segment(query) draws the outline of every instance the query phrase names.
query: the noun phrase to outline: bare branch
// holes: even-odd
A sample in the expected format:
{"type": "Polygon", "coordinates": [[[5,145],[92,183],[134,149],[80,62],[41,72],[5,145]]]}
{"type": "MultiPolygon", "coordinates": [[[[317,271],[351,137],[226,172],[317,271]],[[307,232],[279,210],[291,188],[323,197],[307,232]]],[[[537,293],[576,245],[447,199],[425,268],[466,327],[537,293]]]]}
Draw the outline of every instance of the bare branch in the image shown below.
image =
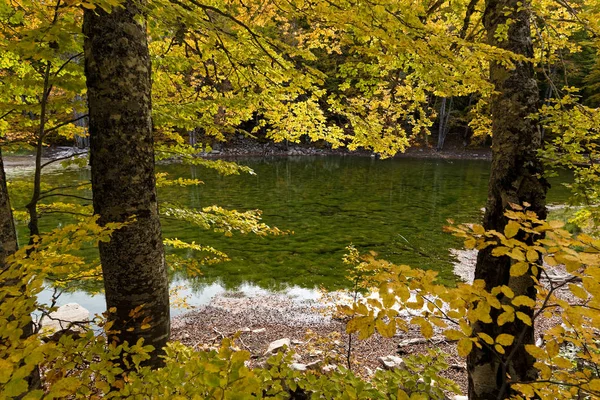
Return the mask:
{"type": "Polygon", "coordinates": [[[69,159],[72,157],[89,154],[86,152],[82,152],[78,153],[75,153],[68,156],[60,157],[49,161],[45,163],[40,166],[40,169],[42,169],[47,166],[55,162],[64,160],[69,159]]]}
{"type": "Polygon", "coordinates": [[[62,127],[71,123],[73,123],[85,118],[89,115],[87,114],[85,114],[81,116],[58,124],[57,125],[45,130],[46,135],[47,134],[52,131],[56,130],[62,127]]]}

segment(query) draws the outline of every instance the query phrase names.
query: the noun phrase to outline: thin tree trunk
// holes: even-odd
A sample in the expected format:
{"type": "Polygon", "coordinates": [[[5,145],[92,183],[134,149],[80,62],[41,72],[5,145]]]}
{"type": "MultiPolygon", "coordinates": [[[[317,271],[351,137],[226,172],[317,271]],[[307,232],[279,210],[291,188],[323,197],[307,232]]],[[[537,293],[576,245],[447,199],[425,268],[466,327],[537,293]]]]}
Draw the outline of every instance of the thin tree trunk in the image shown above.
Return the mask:
{"type": "MultiPolygon", "coordinates": [[[[463,135],[463,147],[467,147],[470,143],[470,127],[467,120],[466,126],[463,135]]],[[[469,94],[469,99],[467,107],[467,115],[472,104],[473,98],[473,94],[471,94],[470,96],[469,94]]]]}
{"type": "Polygon", "coordinates": [[[442,98],[442,104],[440,110],[439,122],[438,141],[436,147],[437,151],[442,151],[445,141],[447,135],[449,131],[449,122],[450,114],[452,111],[453,102],[453,98],[451,97],[448,105],[448,98],[442,98]]]}
{"type": "Polygon", "coordinates": [[[0,266],[4,269],[6,265],[6,258],[18,250],[17,238],[7,189],[7,185],[3,162],[2,154],[0,148],[0,266]]]}
{"type": "Polygon", "coordinates": [[[444,97],[441,104],[439,114],[438,140],[437,143],[436,150],[441,151],[443,147],[445,127],[446,115],[446,107],[447,99],[448,98],[444,97]]]}
{"type": "MultiPolygon", "coordinates": [[[[541,145],[541,132],[528,116],[536,111],[538,106],[538,91],[532,64],[528,62],[517,62],[514,69],[508,70],[500,64],[492,63],[490,69],[491,80],[496,86],[497,93],[492,100],[493,156],[484,224],[485,229],[503,232],[507,221],[504,212],[511,207],[509,203],[530,203],[529,209],[535,212],[542,218],[546,217],[545,199],[547,184],[540,176],[542,169],[535,152],[541,145]]],[[[515,335],[515,345],[506,349],[506,355],[499,355],[486,347],[479,349],[475,348],[468,358],[469,399],[504,399],[510,396],[510,383],[535,379],[534,359],[524,350],[524,344],[534,344],[533,328],[516,319],[513,323],[508,323],[502,326],[495,324],[475,324],[473,333],[484,332],[495,338],[501,333],[515,335]]],[[[484,23],[490,44],[531,58],[533,54],[527,0],[486,0],[484,23]],[[511,18],[507,36],[500,41],[496,35],[497,28],[505,23],[511,18]]],[[[479,252],[474,279],[484,279],[487,290],[506,284],[518,295],[526,295],[535,299],[535,289],[530,275],[514,278],[509,275],[511,260],[506,257],[493,257],[489,247],[479,252]]],[[[533,311],[527,307],[519,310],[531,316],[533,311]]]]}
{"type": "MultiPolygon", "coordinates": [[[[5,270],[8,266],[6,262],[7,257],[15,253],[18,249],[18,243],[7,187],[7,183],[4,168],[2,154],[0,148],[0,272],[5,270]]],[[[39,388],[41,384],[39,370],[37,366],[30,374],[27,379],[28,389],[33,390],[39,388]]],[[[30,337],[33,333],[33,324],[31,321],[23,327],[23,338],[30,337]]],[[[19,285],[19,282],[9,281],[0,282],[3,285],[19,285]]]]}
{"type": "Polygon", "coordinates": [[[149,363],[153,366],[160,366],[159,354],[169,338],[170,326],[168,285],[155,187],[153,142],[151,112],[151,69],[145,27],[139,6],[140,1],[127,0],[109,14],[99,9],[84,12],[85,66],[88,90],[90,143],[90,156],[94,211],[100,215],[100,223],[125,222],[134,216],[136,220],[114,233],[109,243],[100,243],[100,254],[104,279],[107,308],[116,307],[115,328],[120,330],[119,340],[134,343],[140,338],[157,349],[149,363]],[[142,305],[146,316],[152,318],[149,329],[142,329],[143,317],[131,322],[130,311],[142,305]]]}

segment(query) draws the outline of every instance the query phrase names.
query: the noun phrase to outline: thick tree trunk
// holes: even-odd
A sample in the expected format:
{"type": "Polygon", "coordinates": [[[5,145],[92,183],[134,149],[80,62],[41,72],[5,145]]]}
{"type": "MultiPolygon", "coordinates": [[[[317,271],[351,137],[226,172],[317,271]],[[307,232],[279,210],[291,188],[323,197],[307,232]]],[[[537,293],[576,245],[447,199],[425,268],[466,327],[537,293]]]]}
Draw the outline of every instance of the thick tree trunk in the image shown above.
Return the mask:
{"type": "Polygon", "coordinates": [[[128,0],[109,14],[99,9],[85,12],[84,23],[85,42],[84,46],[89,108],[90,154],[94,211],[100,215],[100,223],[124,222],[135,216],[135,221],[114,233],[110,242],[99,244],[107,306],[116,308],[114,329],[120,329],[119,340],[134,343],[140,338],[157,348],[149,365],[158,366],[161,360],[157,358],[169,337],[170,326],[168,286],[155,186],[153,144],[151,113],[151,70],[145,26],[139,7],[140,1],[128,0]],[[141,305],[144,315],[132,321],[130,311],[141,305]],[[142,317],[151,317],[150,329],[142,329],[142,317]]]}
{"type": "MultiPolygon", "coordinates": [[[[503,232],[507,221],[504,212],[510,208],[509,203],[530,203],[529,209],[535,212],[542,218],[546,217],[545,198],[547,187],[546,182],[540,177],[541,167],[535,153],[541,144],[541,134],[537,126],[528,116],[538,110],[538,89],[531,63],[517,62],[514,69],[508,70],[500,64],[493,63],[490,68],[491,81],[495,84],[497,93],[492,100],[493,128],[493,156],[487,204],[484,219],[484,228],[503,232]]],[[[510,395],[510,382],[535,379],[534,359],[524,350],[524,345],[534,343],[533,329],[516,318],[514,323],[508,323],[500,327],[495,324],[476,324],[473,332],[484,332],[495,338],[500,333],[515,335],[515,346],[506,349],[506,355],[499,355],[487,348],[479,349],[475,348],[468,358],[469,399],[504,399],[510,395]]],[[[486,0],[484,23],[490,44],[527,57],[533,56],[529,18],[528,3],[522,0],[486,0]],[[505,24],[511,18],[507,36],[499,40],[496,34],[500,25],[505,24]]],[[[536,298],[530,275],[512,279],[509,273],[511,262],[507,257],[496,258],[491,255],[491,248],[479,252],[474,279],[484,279],[487,291],[501,285],[509,285],[517,295],[526,295],[536,298]]],[[[520,310],[532,316],[532,310],[525,308],[520,310]]]]}
{"type": "MultiPolygon", "coordinates": [[[[7,258],[18,250],[18,242],[11,208],[7,188],[7,183],[4,168],[2,154],[0,148],[0,272],[5,270],[9,266],[5,263],[7,258]]],[[[27,379],[29,391],[39,388],[41,383],[39,371],[36,367],[27,379]]],[[[23,338],[33,335],[33,323],[29,322],[23,329],[23,338]]],[[[3,285],[19,285],[18,281],[7,280],[0,283],[3,285]]]]}

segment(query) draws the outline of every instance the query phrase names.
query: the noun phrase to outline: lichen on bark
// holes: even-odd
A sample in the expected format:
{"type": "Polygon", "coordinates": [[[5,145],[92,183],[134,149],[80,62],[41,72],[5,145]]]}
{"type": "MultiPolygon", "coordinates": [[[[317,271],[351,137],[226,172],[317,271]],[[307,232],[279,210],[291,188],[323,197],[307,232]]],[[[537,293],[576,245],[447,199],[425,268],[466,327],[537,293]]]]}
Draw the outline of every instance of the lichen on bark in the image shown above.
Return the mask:
{"type": "MultiPolygon", "coordinates": [[[[510,204],[529,204],[528,208],[542,218],[546,217],[545,201],[547,185],[541,174],[543,169],[536,155],[541,143],[541,132],[531,117],[538,109],[538,89],[532,65],[529,61],[517,60],[513,69],[508,69],[500,63],[492,62],[490,68],[490,77],[497,90],[491,101],[492,107],[493,154],[487,203],[483,224],[486,230],[504,231],[507,221],[504,212],[510,209],[510,204]]],[[[513,335],[516,343],[506,349],[505,355],[498,354],[491,348],[474,349],[468,357],[469,399],[492,399],[510,397],[510,383],[535,379],[534,359],[525,350],[524,345],[534,343],[533,328],[516,319],[499,327],[496,323],[487,324],[479,323],[474,325],[474,333],[483,332],[495,338],[502,333],[513,335]]],[[[531,59],[533,55],[530,25],[530,14],[527,2],[520,0],[486,0],[484,22],[488,37],[488,43],[494,46],[531,59]],[[506,37],[500,37],[498,27],[508,25],[506,37]]],[[[510,286],[516,296],[523,295],[535,298],[532,276],[527,275],[516,279],[510,277],[511,260],[507,257],[495,257],[491,255],[492,247],[479,251],[474,279],[485,280],[487,290],[504,285],[510,286]]],[[[523,307],[520,311],[532,316],[532,309],[523,307]]],[[[499,313],[492,313],[492,319],[496,318],[499,313]]]]}
{"type": "Polygon", "coordinates": [[[170,326],[168,284],[155,186],[153,141],[151,111],[151,68],[145,27],[139,1],[128,0],[108,13],[102,10],[86,10],[84,18],[84,35],[85,69],[88,91],[90,144],[90,157],[94,212],[100,215],[99,224],[129,221],[126,226],[114,233],[110,242],[100,244],[100,255],[104,279],[107,308],[116,308],[114,329],[121,330],[117,338],[133,343],[142,338],[157,349],[149,363],[154,366],[160,365],[159,353],[169,338],[170,326]],[[142,304],[143,315],[132,320],[129,312],[142,304]],[[145,317],[151,317],[149,329],[142,322],[145,317]]]}

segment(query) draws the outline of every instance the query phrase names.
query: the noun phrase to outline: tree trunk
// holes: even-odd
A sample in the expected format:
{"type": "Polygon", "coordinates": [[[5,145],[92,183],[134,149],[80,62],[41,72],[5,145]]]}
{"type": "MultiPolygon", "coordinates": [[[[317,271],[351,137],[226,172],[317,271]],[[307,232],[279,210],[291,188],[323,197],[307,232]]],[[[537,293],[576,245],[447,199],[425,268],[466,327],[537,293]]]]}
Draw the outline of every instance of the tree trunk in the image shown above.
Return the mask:
{"type": "Polygon", "coordinates": [[[0,266],[3,270],[6,266],[5,262],[6,258],[18,250],[18,246],[16,233],[7,189],[7,185],[3,162],[2,154],[0,148],[0,266]]]}
{"type": "Polygon", "coordinates": [[[141,1],[127,0],[109,14],[98,8],[93,11],[86,10],[84,18],[84,32],[85,70],[87,81],[89,110],[90,152],[94,212],[100,215],[99,223],[124,222],[135,216],[135,220],[113,234],[112,240],[99,246],[104,280],[107,308],[116,308],[114,329],[121,331],[117,336],[120,341],[127,341],[132,344],[141,338],[156,348],[148,365],[160,366],[159,354],[169,338],[170,326],[168,280],[165,267],[164,254],[155,187],[153,142],[151,112],[151,70],[145,26],[139,5],[141,1]],[[132,321],[130,311],[141,305],[144,314],[132,321]],[[142,329],[144,317],[151,317],[150,328],[142,329]]]}
{"type": "MultiPolygon", "coordinates": [[[[521,204],[525,202],[530,203],[529,210],[536,212],[541,219],[546,217],[545,199],[547,184],[539,174],[543,171],[535,151],[541,146],[541,137],[539,128],[528,116],[538,110],[538,91],[532,64],[528,62],[517,62],[514,69],[508,70],[500,64],[492,63],[490,67],[490,75],[498,93],[492,99],[493,156],[484,224],[485,229],[503,232],[507,221],[504,212],[510,207],[509,203],[521,204]]],[[[481,349],[475,348],[468,358],[469,399],[503,399],[510,396],[510,382],[535,379],[534,359],[524,350],[524,344],[534,344],[533,328],[516,319],[513,323],[508,323],[502,326],[495,324],[475,324],[473,333],[484,332],[495,338],[501,333],[515,335],[515,345],[506,349],[506,355],[500,355],[485,347],[481,349]]],[[[533,56],[529,18],[529,5],[524,0],[486,0],[484,19],[489,44],[528,57],[533,56]],[[499,26],[504,24],[511,18],[507,36],[499,40],[495,35],[499,26]]],[[[535,298],[534,282],[529,275],[511,279],[509,272],[511,263],[508,257],[492,257],[490,247],[479,252],[474,279],[484,279],[487,290],[503,285],[511,286],[516,296],[525,295],[535,298]]],[[[532,317],[532,309],[524,308],[519,310],[532,317]]],[[[497,314],[491,316],[495,321],[497,314]]]]}
{"type": "MultiPolygon", "coordinates": [[[[6,263],[6,258],[15,253],[18,249],[18,242],[11,208],[7,188],[7,183],[4,168],[2,154],[0,148],[0,273],[9,267],[6,263]]],[[[38,389],[41,383],[40,378],[39,369],[36,367],[27,378],[28,388],[30,390],[38,389]]],[[[23,338],[27,338],[33,334],[33,323],[30,321],[23,329],[23,338]]],[[[0,283],[3,285],[19,285],[18,281],[7,280],[0,283]]]]}

